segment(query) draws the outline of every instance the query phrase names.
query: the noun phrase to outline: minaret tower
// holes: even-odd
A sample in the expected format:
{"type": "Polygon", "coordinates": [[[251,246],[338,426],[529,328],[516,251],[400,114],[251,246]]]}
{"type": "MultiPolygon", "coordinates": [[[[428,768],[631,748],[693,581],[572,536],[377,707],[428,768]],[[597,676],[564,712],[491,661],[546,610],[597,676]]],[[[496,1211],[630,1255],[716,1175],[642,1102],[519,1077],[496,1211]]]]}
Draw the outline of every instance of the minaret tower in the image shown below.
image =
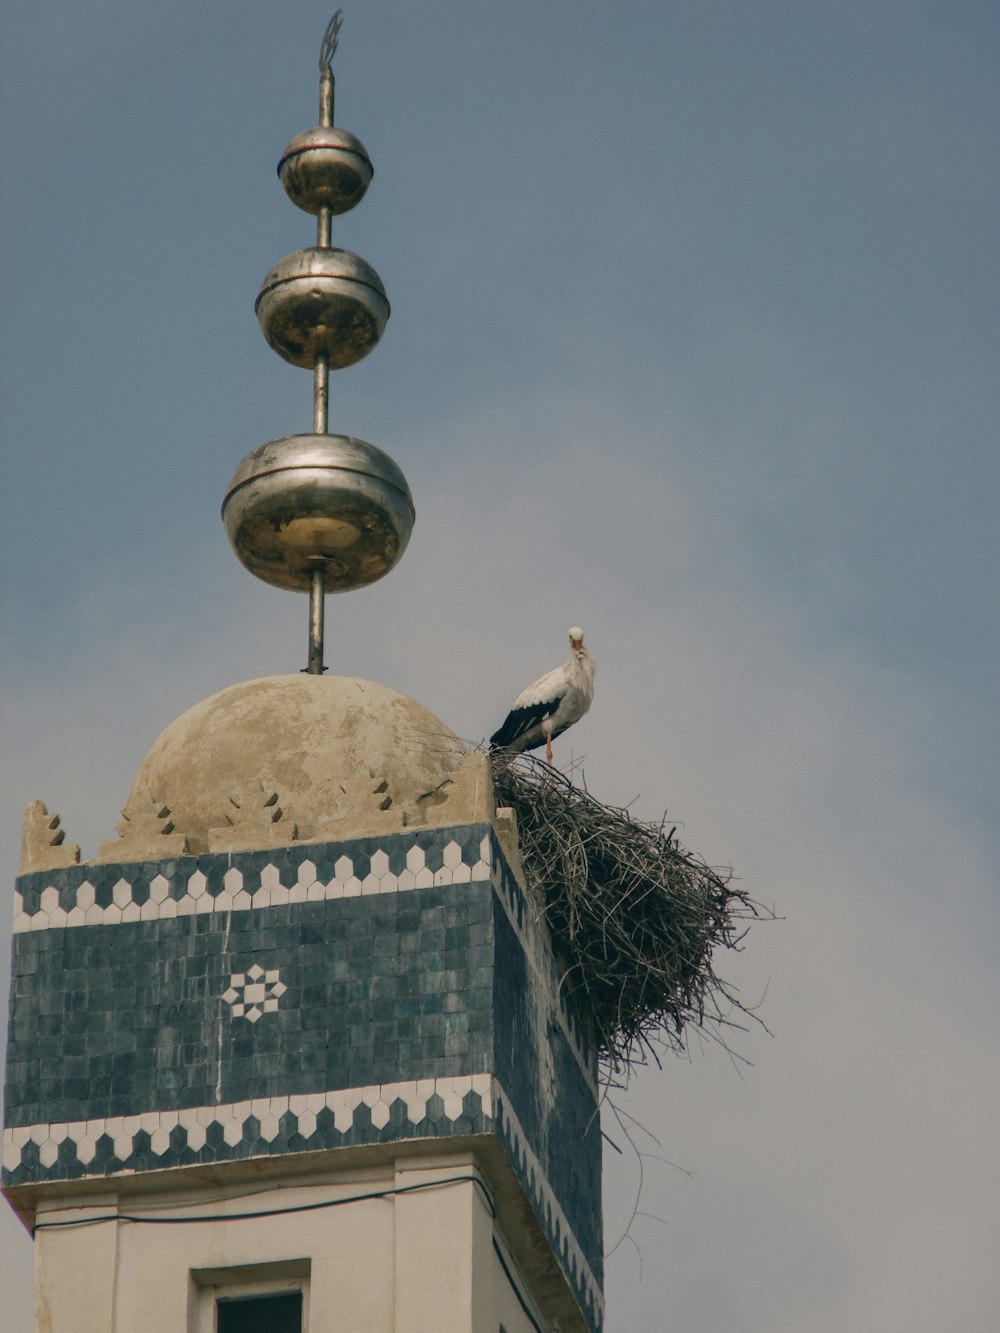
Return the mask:
{"type": "Polygon", "coordinates": [[[404,552],[414,522],[411,495],[399,467],[373,444],[328,431],[329,372],[352,365],[377,344],[390,313],[382,282],[365,260],[332,245],[332,218],[361,201],[373,169],[359,140],[333,125],[336,16],[321,51],[320,124],[291,140],[278,168],[288,198],[318,219],[316,244],[285,257],[266,276],[256,306],[265,339],[286,361],[313,371],[313,429],[259,446],[237,467],[222,506],[227,534],[241,562],[266,582],[310,595],[307,670],[234,685],[194,706],[159,735],[137,772],[115,837],[84,863],[40,800],[27,807],[16,891],[3,1155],[3,1193],[35,1238],[36,1333],[522,1333],[601,1329],[603,1304],[597,1054],[561,989],[549,940],[521,871],[514,817],[496,806],[488,761],[419,704],[376,682],[324,674],[324,595],[363,587],[390,571],[404,552]]]}

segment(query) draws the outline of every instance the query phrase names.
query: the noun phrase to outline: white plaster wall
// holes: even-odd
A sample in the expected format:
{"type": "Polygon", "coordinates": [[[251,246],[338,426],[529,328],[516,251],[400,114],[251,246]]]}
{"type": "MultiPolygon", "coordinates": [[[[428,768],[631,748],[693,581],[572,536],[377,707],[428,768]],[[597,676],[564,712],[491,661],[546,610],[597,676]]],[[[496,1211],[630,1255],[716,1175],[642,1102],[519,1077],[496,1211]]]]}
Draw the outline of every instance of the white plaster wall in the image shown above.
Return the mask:
{"type": "MultiPolygon", "coordinates": [[[[306,1333],[499,1333],[533,1333],[492,1246],[495,1226],[482,1191],[471,1179],[437,1185],[451,1176],[472,1176],[476,1168],[470,1155],[402,1160],[376,1170],[267,1184],[255,1180],[250,1162],[242,1179],[220,1188],[188,1185],[182,1190],[118,1196],[108,1193],[85,1202],[68,1194],[39,1211],[38,1222],[123,1214],[199,1220],[157,1225],[116,1220],[89,1226],[38,1230],[35,1243],[37,1333],[213,1333],[216,1295],[303,1288],[306,1333]],[[265,1218],[237,1219],[232,1214],[328,1202],[383,1189],[401,1189],[409,1192],[265,1218]]],[[[527,1289],[505,1249],[507,1263],[523,1291],[527,1289]]]]}

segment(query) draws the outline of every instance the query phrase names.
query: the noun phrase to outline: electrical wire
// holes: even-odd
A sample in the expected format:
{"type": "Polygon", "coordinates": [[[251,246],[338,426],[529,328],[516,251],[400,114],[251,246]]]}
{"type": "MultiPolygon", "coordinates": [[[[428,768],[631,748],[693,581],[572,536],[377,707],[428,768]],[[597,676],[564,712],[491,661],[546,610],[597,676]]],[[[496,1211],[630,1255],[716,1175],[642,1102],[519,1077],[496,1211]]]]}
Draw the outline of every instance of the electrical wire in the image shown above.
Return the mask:
{"type": "Polygon", "coordinates": [[[170,1225],[258,1219],[312,1211],[363,1201],[386,1198],[446,1186],[451,1184],[471,1182],[480,1189],[492,1219],[497,1217],[496,1205],[483,1179],[477,1174],[456,1176],[328,1200],[289,1206],[277,1209],[266,1209],[235,1213],[207,1214],[180,1216],[139,1216],[115,1212],[93,1217],[36,1222],[32,1230],[32,1236],[41,1230],[88,1226],[111,1222],[129,1222],[135,1224],[170,1225]]]}

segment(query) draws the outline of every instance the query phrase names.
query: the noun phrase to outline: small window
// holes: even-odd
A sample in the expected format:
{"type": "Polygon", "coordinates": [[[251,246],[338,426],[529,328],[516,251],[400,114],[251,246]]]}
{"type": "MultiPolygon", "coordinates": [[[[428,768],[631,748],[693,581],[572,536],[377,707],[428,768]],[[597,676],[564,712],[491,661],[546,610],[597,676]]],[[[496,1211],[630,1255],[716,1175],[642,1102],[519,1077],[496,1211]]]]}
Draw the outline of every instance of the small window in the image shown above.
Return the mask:
{"type": "Polygon", "coordinates": [[[217,1302],[217,1333],[302,1333],[302,1291],[296,1291],[248,1297],[220,1297],[217,1302]]]}

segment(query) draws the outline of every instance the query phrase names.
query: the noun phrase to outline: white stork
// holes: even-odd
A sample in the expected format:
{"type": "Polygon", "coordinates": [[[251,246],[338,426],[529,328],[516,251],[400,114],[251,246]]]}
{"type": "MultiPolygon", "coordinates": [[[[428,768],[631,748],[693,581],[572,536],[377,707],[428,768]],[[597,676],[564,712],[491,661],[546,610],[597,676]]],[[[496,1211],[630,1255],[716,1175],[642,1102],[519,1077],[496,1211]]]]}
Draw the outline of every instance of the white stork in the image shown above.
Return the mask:
{"type": "Polygon", "coordinates": [[[553,757],[551,741],[580,719],[588,710],[593,699],[595,664],[594,659],[583,643],[583,630],[574,626],[568,632],[572,652],[566,662],[543,675],[518,696],[502,726],[490,738],[490,749],[501,749],[513,754],[536,748],[545,742],[547,760],[551,765],[553,757]]]}

